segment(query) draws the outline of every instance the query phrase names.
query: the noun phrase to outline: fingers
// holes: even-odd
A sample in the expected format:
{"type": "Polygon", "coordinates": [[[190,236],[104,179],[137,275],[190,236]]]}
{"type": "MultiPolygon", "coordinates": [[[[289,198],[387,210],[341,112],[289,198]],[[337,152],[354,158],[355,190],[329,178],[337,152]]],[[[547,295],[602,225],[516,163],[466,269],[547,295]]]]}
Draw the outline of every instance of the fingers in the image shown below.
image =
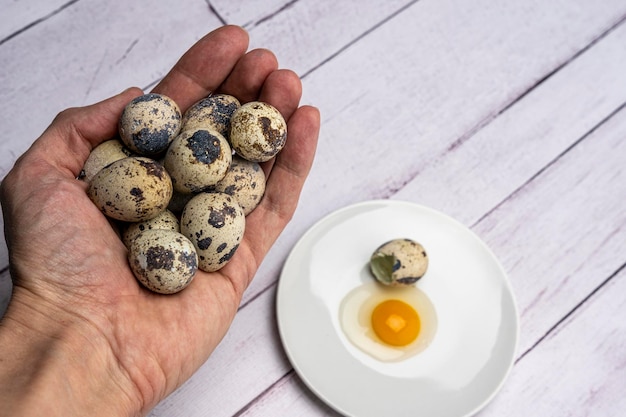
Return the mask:
{"type": "MultiPolygon", "coordinates": [[[[278,109],[287,122],[294,112],[298,107],[302,93],[302,86],[300,78],[293,71],[284,69],[272,72],[267,78],[260,94],[259,100],[269,103],[278,109]]],[[[272,159],[269,161],[261,164],[261,165],[267,177],[276,159],[272,159]]]]}
{"type": "Polygon", "coordinates": [[[271,51],[264,49],[256,49],[249,52],[240,59],[229,76],[219,89],[219,92],[231,95],[236,97],[243,103],[258,100],[261,89],[268,76],[278,69],[278,63],[275,56],[271,51]]]}
{"type": "Polygon", "coordinates": [[[246,219],[246,232],[244,238],[249,246],[252,253],[259,264],[269,249],[291,218],[297,206],[300,194],[313,162],[318,140],[320,125],[320,114],[317,108],[309,106],[304,106],[297,109],[292,115],[288,123],[288,138],[285,146],[276,158],[267,181],[265,194],[260,204],[246,219]]]}
{"type": "Polygon", "coordinates": [[[282,69],[273,72],[267,76],[258,100],[270,103],[280,111],[287,122],[298,107],[302,93],[302,84],[300,79],[296,73],[290,70],[282,69]]]}
{"type": "Polygon", "coordinates": [[[210,33],[201,39],[186,52],[161,82],[152,91],[163,94],[172,98],[180,107],[183,112],[193,103],[213,92],[224,82],[248,48],[248,33],[238,26],[223,26],[210,33]]]}

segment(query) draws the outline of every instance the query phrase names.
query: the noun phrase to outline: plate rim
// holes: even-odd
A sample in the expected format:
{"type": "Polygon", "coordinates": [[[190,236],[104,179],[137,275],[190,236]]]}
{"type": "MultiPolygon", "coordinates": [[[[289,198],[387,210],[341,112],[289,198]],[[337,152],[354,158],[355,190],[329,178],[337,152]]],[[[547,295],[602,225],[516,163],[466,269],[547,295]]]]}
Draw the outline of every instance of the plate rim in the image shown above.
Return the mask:
{"type": "Polygon", "coordinates": [[[477,413],[493,400],[500,391],[512,372],[518,350],[521,330],[519,310],[517,302],[509,276],[503,266],[490,247],[470,228],[453,217],[439,210],[412,201],[389,199],[370,199],[349,204],[338,208],[322,216],[304,231],[290,250],[280,270],[275,297],[275,310],[277,327],[281,344],[292,368],[307,388],[320,400],[332,409],[344,415],[351,415],[347,410],[332,401],[312,383],[307,375],[302,371],[286,338],[284,326],[281,316],[281,295],[284,291],[283,276],[286,267],[296,254],[299,247],[305,244],[309,236],[313,234],[326,222],[344,212],[356,209],[362,206],[380,205],[385,206],[407,206],[417,209],[427,211],[442,217],[460,227],[471,234],[496,263],[504,278],[503,283],[511,297],[511,306],[514,312],[515,325],[514,334],[514,347],[506,368],[500,381],[490,394],[483,399],[477,406],[458,417],[468,417],[477,413]]]}

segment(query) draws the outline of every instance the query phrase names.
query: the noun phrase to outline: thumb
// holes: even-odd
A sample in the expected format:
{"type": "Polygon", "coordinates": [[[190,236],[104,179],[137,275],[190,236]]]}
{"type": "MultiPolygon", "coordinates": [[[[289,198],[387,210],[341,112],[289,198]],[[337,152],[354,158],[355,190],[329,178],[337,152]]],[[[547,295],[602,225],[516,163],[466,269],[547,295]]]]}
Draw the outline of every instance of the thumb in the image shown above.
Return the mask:
{"type": "Polygon", "coordinates": [[[106,140],[114,138],[117,133],[118,121],[125,106],[134,98],[142,94],[142,90],[136,87],[132,87],[119,94],[89,106],[70,108],[60,112],[39,139],[34,142],[30,150],[25,153],[24,158],[35,158],[41,162],[45,162],[61,171],[69,170],[74,178],[78,176],[89,154],[94,147],[106,140]]]}

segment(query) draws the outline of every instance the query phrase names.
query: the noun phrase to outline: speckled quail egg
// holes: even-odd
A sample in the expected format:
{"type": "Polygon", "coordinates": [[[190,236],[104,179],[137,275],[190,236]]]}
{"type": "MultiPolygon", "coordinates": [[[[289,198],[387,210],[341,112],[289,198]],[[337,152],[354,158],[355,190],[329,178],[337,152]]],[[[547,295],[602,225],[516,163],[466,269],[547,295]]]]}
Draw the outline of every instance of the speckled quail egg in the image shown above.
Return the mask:
{"type": "Polygon", "coordinates": [[[259,163],[248,161],[236,155],[233,157],[231,165],[224,178],[215,185],[214,190],[228,194],[236,198],[237,201],[243,210],[246,216],[252,212],[260,202],[265,192],[265,175],[259,163]]]}
{"type": "Polygon", "coordinates": [[[182,130],[189,130],[199,128],[209,128],[218,132],[228,140],[230,130],[232,114],[240,107],[240,103],[238,99],[230,95],[222,94],[211,95],[195,103],[184,113],[182,121],[182,130]]]}
{"type": "Polygon", "coordinates": [[[417,242],[410,239],[395,239],[385,243],[376,249],[371,256],[370,261],[370,269],[378,281],[386,285],[396,286],[411,285],[418,281],[426,272],[428,267],[428,256],[423,246],[417,242]]]}
{"type": "Polygon", "coordinates": [[[165,158],[164,165],[172,179],[174,189],[181,193],[195,193],[200,192],[215,184],[224,177],[230,165],[232,158],[232,151],[225,138],[216,131],[201,129],[184,130],[172,143],[167,152],[165,158]]]}
{"type": "Polygon", "coordinates": [[[89,185],[88,192],[89,197],[104,214],[113,219],[130,222],[137,222],[151,219],[166,209],[173,192],[171,179],[163,166],[150,158],[142,157],[129,157],[114,162],[101,170],[95,175],[89,185]]]}
{"type": "Polygon", "coordinates": [[[156,229],[163,230],[170,230],[178,232],[180,231],[179,220],[170,210],[165,210],[153,218],[140,222],[132,223],[128,224],[122,234],[122,239],[125,245],[128,247],[134,238],[141,233],[147,230],[152,230],[156,229]]]}
{"type": "Polygon", "coordinates": [[[164,152],[172,141],[180,131],[181,125],[181,113],[177,104],[169,97],[154,93],[150,93],[135,98],[125,107],[119,121],[118,129],[121,139],[128,148],[137,153],[144,156],[154,156],[164,152]]]}
{"type": "Polygon", "coordinates": [[[132,152],[124,146],[120,140],[112,139],[104,142],[95,147],[90,153],[84,165],[80,178],[89,184],[91,180],[101,169],[118,160],[131,156],[132,152]]]}
{"type": "Polygon", "coordinates": [[[227,264],[233,256],[238,248],[243,236],[245,228],[245,214],[234,198],[224,193],[200,193],[192,198],[187,204],[182,212],[180,224],[181,232],[191,240],[196,248],[199,260],[199,268],[204,271],[210,272],[218,270],[227,264]]]}
{"type": "Polygon", "coordinates": [[[231,121],[230,143],[237,154],[250,161],[257,162],[264,162],[269,160],[280,152],[285,144],[287,136],[287,125],[283,117],[277,109],[270,104],[256,101],[244,104],[234,112],[231,121]]]}
{"type": "Polygon", "coordinates": [[[147,288],[155,292],[165,294],[172,294],[180,291],[191,283],[197,271],[198,259],[194,246],[190,240],[176,231],[159,229],[143,231],[133,239],[128,249],[128,258],[131,269],[137,280],[147,288]]]}

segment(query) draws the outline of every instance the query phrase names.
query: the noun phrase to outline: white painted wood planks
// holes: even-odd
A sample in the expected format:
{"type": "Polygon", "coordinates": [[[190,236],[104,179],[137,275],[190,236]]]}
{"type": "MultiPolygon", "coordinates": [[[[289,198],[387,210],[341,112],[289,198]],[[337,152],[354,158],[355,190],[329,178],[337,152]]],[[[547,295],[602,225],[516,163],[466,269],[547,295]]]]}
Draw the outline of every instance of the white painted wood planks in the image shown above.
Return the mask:
{"type": "MultiPolygon", "coordinates": [[[[204,1],[186,1],[178,11],[152,2],[126,8],[84,0],[73,4],[0,46],[0,97],[4,103],[0,121],[10,129],[0,145],[0,176],[8,170],[15,159],[63,107],[82,104],[113,94],[129,85],[149,86],[159,79],[190,43],[221,22],[245,24],[251,32],[251,45],[274,49],[281,64],[304,74],[304,101],[321,107],[323,119],[320,152],[295,218],[273,249],[247,294],[233,327],[213,356],[187,384],[156,408],[152,416],[232,415],[243,409],[242,415],[334,415],[299,382],[281,351],[274,323],[273,291],[284,258],[302,232],[323,215],[350,202],[381,197],[405,199],[431,205],[470,225],[489,242],[510,271],[523,312],[522,354],[539,342],[516,366],[512,381],[485,414],[534,415],[558,410],[549,404],[531,409],[558,374],[546,374],[537,388],[535,374],[548,363],[572,364],[571,357],[559,362],[558,354],[574,342],[595,382],[569,381],[553,391],[556,405],[588,390],[598,392],[583,405],[612,416],[616,389],[599,383],[603,374],[619,388],[626,388],[609,368],[617,359],[610,350],[623,348],[623,339],[611,337],[618,327],[599,328],[597,343],[585,348],[571,330],[541,338],[624,261],[623,162],[623,111],[610,117],[625,101],[626,5],[619,1],[494,2],[422,1],[373,2],[285,1],[254,3],[211,1],[218,18],[204,1]],[[529,244],[538,239],[546,249],[537,254],[529,244]],[[28,105],[35,110],[27,117],[14,108],[28,105]],[[590,368],[598,361],[606,361],[600,372],[590,368]]],[[[614,295],[608,309],[576,310],[566,321],[574,329],[583,329],[621,307],[614,295]]],[[[0,249],[0,268],[7,268],[6,249],[0,249]]],[[[30,21],[51,13],[41,7],[30,21]]]]}
{"type": "Polygon", "coordinates": [[[60,13],[67,7],[71,6],[77,0],[32,0],[28,1],[0,0],[0,45],[21,33],[31,28],[31,27],[55,14],[60,13]]]}
{"type": "Polygon", "coordinates": [[[516,364],[514,372],[502,391],[480,416],[505,416],[552,415],[617,417],[622,415],[626,405],[624,394],[624,372],[626,345],[626,324],[622,318],[626,309],[626,302],[623,296],[626,292],[626,269],[622,269],[569,316],[564,319],[535,349],[516,364]]]}

